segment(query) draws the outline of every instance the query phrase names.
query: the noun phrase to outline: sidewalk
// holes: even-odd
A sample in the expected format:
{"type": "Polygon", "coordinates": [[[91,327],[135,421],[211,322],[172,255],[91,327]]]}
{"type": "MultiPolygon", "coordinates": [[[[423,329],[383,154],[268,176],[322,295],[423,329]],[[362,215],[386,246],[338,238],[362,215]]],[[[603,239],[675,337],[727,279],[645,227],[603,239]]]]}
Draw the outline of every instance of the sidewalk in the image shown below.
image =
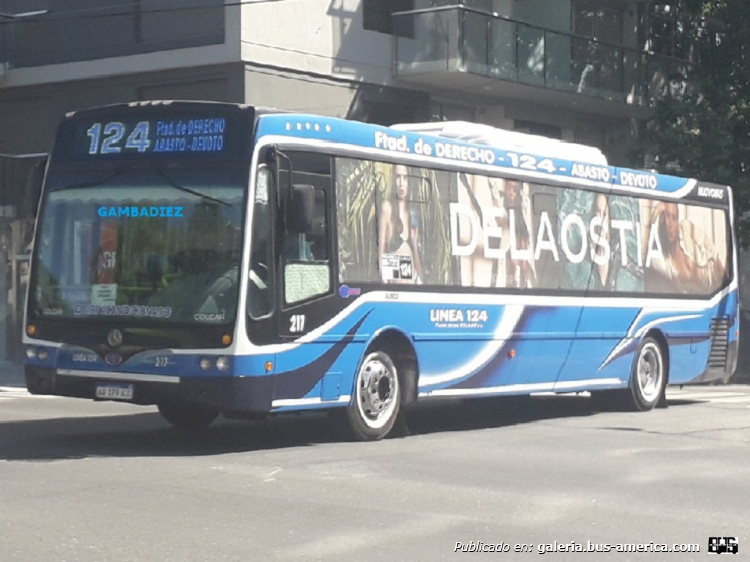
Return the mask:
{"type": "Polygon", "coordinates": [[[25,385],[22,365],[0,360],[0,386],[23,386],[25,385]]]}

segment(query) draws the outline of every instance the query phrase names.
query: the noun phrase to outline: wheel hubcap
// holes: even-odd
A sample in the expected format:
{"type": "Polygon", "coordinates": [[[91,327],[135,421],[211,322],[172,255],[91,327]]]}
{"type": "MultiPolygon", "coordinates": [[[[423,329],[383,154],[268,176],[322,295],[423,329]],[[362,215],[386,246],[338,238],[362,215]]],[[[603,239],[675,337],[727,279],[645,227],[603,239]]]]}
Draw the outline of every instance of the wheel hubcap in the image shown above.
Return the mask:
{"type": "Polygon", "coordinates": [[[381,361],[371,361],[364,368],[360,378],[359,391],[359,398],[363,414],[370,420],[378,420],[389,408],[393,401],[393,397],[395,386],[395,376],[381,361]]]}
{"type": "Polygon", "coordinates": [[[638,382],[641,393],[646,400],[651,401],[657,397],[661,386],[661,367],[660,358],[657,352],[650,346],[643,349],[638,363],[638,382]]]}

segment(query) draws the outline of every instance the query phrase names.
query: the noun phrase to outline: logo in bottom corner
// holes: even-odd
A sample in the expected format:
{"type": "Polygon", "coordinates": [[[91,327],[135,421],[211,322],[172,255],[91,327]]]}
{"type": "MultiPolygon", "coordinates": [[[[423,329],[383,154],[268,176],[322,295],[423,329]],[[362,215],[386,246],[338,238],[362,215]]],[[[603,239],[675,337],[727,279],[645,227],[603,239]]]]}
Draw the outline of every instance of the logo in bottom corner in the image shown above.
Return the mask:
{"type": "Polygon", "coordinates": [[[738,542],[737,537],[709,537],[708,544],[708,552],[720,554],[721,553],[730,553],[734,554],[738,553],[738,542]]]}

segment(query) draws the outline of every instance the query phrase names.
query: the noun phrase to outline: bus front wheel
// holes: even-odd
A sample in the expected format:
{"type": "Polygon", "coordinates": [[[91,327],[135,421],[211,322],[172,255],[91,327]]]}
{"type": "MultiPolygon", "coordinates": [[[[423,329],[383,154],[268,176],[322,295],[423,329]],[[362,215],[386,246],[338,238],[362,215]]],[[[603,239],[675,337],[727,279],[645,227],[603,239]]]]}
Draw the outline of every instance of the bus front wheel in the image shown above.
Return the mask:
{"type": "Polygon", "coordinates": [[[158,409],[161,415],[169,424],[178,429],[185,430],[199,430],[207,427],[218,417],[219,413],[217,410],[193,404],[189,404],[174,402],[166,402],[158,405],[158,409]]]}
{"type": "Polygon", "coordinates": [[[392,429],[399,414],[401,398],[401,388],[396,366],[388,354],[382,351],[375,351],[367,355],[362,362],[356,377],[354,388],[354,395],[347,411],[350,428],[356,438],[363,441],[380,439],[386,436],[392,429]]]}
{"type": "Polygon", "coordinates": [[[650,337],[646,337],[641,342],[636,353],[632,370],[630,389],[632,405],[636,410],[645,411],[653,409],[660,401],[665,391],[666,380],[665,363],[662,348],[656,340],[650,337]]]}

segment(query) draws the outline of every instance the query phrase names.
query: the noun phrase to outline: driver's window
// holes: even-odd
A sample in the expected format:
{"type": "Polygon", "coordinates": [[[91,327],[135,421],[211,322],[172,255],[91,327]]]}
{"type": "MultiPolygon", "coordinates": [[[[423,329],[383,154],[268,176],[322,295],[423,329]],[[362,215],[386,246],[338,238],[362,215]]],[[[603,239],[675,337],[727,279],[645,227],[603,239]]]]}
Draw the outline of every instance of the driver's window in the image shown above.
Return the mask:
{"type": "Polygon", "coordinates": [[[271,173],[268,167],[264,165],[258,169],[255,189],[252,224],[251,258],[250,263],[249,280],[248,311],[252,319],[259,319],[268,316],[273,310],[275,296],[272,276],[273,258],[273,224],[271,198],[271,173]]]}

